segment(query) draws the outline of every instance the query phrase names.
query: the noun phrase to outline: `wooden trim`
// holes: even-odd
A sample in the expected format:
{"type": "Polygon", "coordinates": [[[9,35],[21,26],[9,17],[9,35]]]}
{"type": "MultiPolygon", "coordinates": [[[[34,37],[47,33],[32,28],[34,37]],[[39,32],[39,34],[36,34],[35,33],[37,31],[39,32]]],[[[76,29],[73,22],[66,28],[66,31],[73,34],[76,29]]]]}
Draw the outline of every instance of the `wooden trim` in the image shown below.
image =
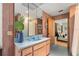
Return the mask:
{"type": "Polygon", "coordinates": [[[49,35],[48,28],[48,19],[50,18],[47,18],[46,21],[47,24],[46,25],[47,29],[46,27],[47,34],[46,32],[46,37],[50,37],[47,35],[49,35]]]}
{"type": "Polygon", "coordinates": [[[14,4],[12,3],[4,3],[2,4],[3,10],[3,19],[2,23],[3,21],[2,25],[3,29],[2,27],[3,31],[2,30],[3,38],[2,36],[3,39],[3,46],[2,55],[11,56],[15,55],[14,54],[14,4]]]}
{"type": "Polygon", "coordinates": [[[68,43],[68,41],[60,40],[57,39],[57,41],[61,42],[68,43]]]}
{"type": "Polygon", "coordinates": [[[49,53],[45,56],[49,56],[50,53],[49,53]]]}
{"type": "Polygon", "coordinates": [[[70,5],[69,12],[69,39],[68,43],[69,47],[68,45],[68,51],[69,51],[68,53],[71,57],[72,53],[72,46],[73,36],[74,26],[75,14],[76,7],[75,6],[77,5],[72,5],[71,7],[70,5]]]}
{"type": "Polygon", "coordinates": [[[32,56],[34,56],[34,47],[32,45],[32,56]]]}
{"type": "Polygon", "coordinates": [[[2,49],[0,49],[0,56],[2,56],[2,49]]]}
{"type": "MultiPolygon", "coordinates": [[[[67,18],[67,21],[69,21],[69,17],[68,16],[69,16],[69,13],[62,14],[57,16],[53,16],[55,20],[60,20],[65,18],[67,18]]],[[[69,41],[59,40],[57,39],[57,41],[61,41],[61,42],[68,42],[69,41]]],[[[56,27],[56,24],[55,27],[56,27]]],[[[69,26],[69,24],[68,25],[69,26]]],[[[56,29],[56,28],[55,29],[56,29]]],[[[69,29],[69,28],[68,28],[69,29]]],[[[67,31],[68,31],[68,30],[67,31]]],[[[69,33],[69,32],[68,32],[69,33]]],[[[69,35],[68,36],[69,36],[69,35]]]]}
{"type": "Polygon", "coordinates": [[[68,18],[68,14],[70,13],[64,13],[66,14],[56,15],[58,16],[54,16],[52,17],[56,20],[59,20],[64,18],[68,18]]]}

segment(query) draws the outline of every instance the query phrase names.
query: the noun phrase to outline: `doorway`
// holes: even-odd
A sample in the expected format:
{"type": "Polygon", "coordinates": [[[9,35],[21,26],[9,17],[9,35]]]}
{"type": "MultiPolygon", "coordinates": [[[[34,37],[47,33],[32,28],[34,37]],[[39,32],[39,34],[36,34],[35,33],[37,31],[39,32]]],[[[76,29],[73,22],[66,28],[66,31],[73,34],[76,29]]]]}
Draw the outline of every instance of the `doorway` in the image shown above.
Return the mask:
{"type": "Polygon", "coordinates": [[[52,41],[51,45],[52,51],[50,52],[55,53],[50,55],[58,55],[56,56],[60,55],[58,56],[62,55],[60,56],[66,56],[64,55],[68,56],[68,48],[69,50],[68,46],[68,42],[69,40],[68,35],[69,37],[68,32],[69,34],[68,29],[68,25],[69,27],[68,20],[68,12],[67,14],[63,14],[65,15],[61,18],[58,18],[63,15],[57,16],[56,15],[54,19],[50,19],[53,21],[48,20],[48,27],[49,25],[48,30],[50,31],[48,31],[50,35],[48,36],[52,37],[51,41],[52,39],[51,43],[52,41]],[[58,38],[56,34],[57,34],[58,31],[60,33],[58,34],[59,36],[58,38]],[[65,18],[65,16],[66,16],[66,17],[65,18]],[[53,34],[52,35],[52,33],[53,33],[53,34]]]}

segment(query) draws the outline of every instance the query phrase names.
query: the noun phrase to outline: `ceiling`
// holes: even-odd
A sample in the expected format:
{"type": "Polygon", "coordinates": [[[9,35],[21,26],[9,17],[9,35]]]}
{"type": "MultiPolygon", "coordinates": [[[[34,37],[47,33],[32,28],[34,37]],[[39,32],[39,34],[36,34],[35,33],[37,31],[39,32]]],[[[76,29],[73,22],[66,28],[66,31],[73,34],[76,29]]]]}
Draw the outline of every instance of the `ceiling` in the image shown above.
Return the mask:
{"type": "MultiPolygon", "coordinates": [[[[31,16],[35,17],[36,15],[36,9],[38,13],[37,12],[38,17],[41,17],[42,15],[42,10],[49,14],[49,15],[54,16],[62,14],[69,12],[68,11],[69,6],[74,5],[71,3],[29,3],[29,8],[31,16]],[[64,11],[61,12],[57,12],[61,10],[62,10],[64,11]]],[[[16,3],[15,6],[15,14],[20,13],[24,14],[22,15],[27,15],[28,13],[28,3],[16,3]]]]}
{"type": "Polygon", "coordinates": [[[74,5],[71,3],[47,3],[41,6],[39,7],[50,15],[53,16],[54,16],[66,13],[68,12],[69,6],[74,5]],[[63,12],[59,13],[60,12],[57,12],[61,10],[63,10],[63,12]]]}
{"type": "Polygon", "coordinates": [[[22,3],[22,5],[28,9],[28,5],[29,5],[29,9],[33,11],[34,9],[39,8],[40,5],[41,7],[42,3],[22,3]]]}

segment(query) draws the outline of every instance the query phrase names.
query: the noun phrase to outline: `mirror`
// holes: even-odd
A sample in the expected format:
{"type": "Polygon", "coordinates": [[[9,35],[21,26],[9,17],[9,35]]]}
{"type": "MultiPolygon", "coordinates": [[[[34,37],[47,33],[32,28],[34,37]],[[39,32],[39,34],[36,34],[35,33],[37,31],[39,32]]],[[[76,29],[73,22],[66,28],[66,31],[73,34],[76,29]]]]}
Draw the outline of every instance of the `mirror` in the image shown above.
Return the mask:
{"type": "Polygon", "coordinates": [[[23,32],[24,38],[34,35],[37,35],[42,34],[42,11],[39,6],[43,5],[41,4],[43,3],[15,3],[15,19],[19,18],[18,17],[18,14],[22,16],[24,16],[24,28],[23,32]],[[20,7],[19,8],[19,6],[20,6],[20,7]]]}
{"type": "MultiPolygon", "coordinates": [[[[29,6],[30,7],[34,6],[35,7],[34,11],[33,9],[29,9],[29,36],[35,35],[39,35],[42,34],[42,11],[39,7],[38,9],[39,5],[38,7],[37,4],[33,3],[30,3],[29,6]]],[[[39,4],[39,3],[38,2],[38,4],[39,4]]]]}
{"type": "MultiPolygon", "coordinates": [[[[23,16],[24,18],[24,23],[23,21],[24,26],[24,30],[22,30],[23,36],[23,40],[25,40],[34,41],[35,39],[35,41],[40,39],[42,36],[43,38],[42,33],[42,12],[43,12],[39,6],[43,5],[41,4],[43,3],[16,3],[15,6],[15,21],[17,21],[19,17],[19,16],[23,16]]],[[[15,35],[17,33],[15,30],[15,35]]],[[[16,35],[15,36],[16,38],[16,35]]]]}
{"type": "Polygon", "coordinates": [[[66,18],[64,19],[60,19],[55,21],[55,26],[56,32],[55,30],[55,35],[57,38],[57,40],[62,41],[68,41],[68,29],[67,31],[68,27],[68,19],[66,18]]]}

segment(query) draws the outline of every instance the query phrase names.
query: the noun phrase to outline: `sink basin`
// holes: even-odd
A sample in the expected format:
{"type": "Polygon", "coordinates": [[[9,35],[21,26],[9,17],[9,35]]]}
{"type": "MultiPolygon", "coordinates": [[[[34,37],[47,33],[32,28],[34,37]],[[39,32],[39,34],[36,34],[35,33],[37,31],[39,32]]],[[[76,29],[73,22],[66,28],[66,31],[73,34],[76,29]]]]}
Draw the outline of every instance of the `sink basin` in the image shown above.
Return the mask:
{"type": "Polygon", "coordinates": [[[42,36],[36,35],[32,36],[31,36],[27,39],[30,41],[36,41],[41,40],[42,36]]]}

